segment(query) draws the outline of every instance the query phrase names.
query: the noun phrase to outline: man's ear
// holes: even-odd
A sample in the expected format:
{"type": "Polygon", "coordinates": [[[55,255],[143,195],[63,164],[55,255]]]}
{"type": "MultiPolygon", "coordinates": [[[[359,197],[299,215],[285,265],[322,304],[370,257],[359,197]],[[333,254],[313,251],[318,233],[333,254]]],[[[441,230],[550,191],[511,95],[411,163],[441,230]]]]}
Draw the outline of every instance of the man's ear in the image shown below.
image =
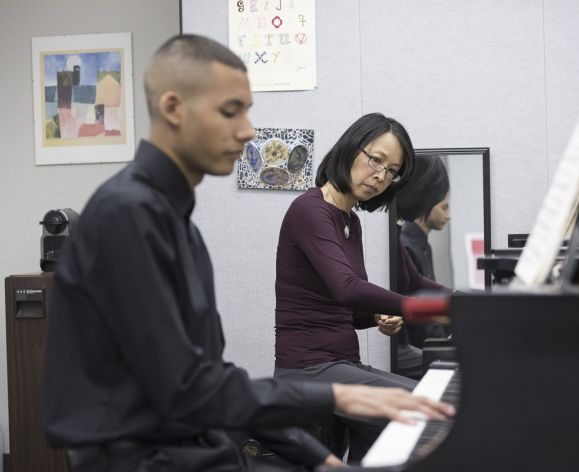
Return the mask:
{"type": "Polygon", "coordinates": [[[182,120],[182,116],[184,111],[182,99],[178,93],[174,91],[168,91],[159,96],[159,114],[168,122],[175,127],[179,126],[182,120]]]}

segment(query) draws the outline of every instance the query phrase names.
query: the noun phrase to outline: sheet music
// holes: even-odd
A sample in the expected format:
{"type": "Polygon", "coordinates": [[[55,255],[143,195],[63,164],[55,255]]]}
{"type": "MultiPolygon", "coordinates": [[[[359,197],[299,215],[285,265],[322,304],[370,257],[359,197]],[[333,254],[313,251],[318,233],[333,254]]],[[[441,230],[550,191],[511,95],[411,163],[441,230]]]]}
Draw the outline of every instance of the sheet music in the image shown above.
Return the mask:
{"type": "Polygon", "coordinates": [[[543,284],[546,280],[558,254],[561,244],[576,213],[576,209],[579,202],[579,122],[578,122],[555,174],[534,226],[515,269],[515,273],[518,278],[513,284],[521,283],[530,286],[537,286],[543,284]]]}

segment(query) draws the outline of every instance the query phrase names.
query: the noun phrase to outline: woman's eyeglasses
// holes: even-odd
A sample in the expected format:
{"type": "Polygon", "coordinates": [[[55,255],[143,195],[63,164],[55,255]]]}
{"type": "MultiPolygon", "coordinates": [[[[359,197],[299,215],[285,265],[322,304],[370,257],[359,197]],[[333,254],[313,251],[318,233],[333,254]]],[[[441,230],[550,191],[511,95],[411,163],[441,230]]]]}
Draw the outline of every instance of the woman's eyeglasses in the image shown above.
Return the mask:
{"type": "Polygon", "coordinates": [[[371,168],[377,172],[385,171],[386,176],[392,183],[396,183],[400,181],[401,177],[397,172],[387,167],[383,163],[380,159],[369,154],[363,149],[359,149],[368,157],[368,164],[371,168]]]}

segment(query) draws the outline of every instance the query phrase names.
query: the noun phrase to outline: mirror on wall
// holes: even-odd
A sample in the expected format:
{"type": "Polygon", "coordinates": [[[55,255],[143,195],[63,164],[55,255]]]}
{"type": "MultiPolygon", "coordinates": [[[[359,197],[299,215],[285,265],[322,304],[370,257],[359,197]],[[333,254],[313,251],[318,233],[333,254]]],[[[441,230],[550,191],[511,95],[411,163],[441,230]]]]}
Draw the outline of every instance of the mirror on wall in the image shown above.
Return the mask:
{"type": "MultiPolygon", "coordinates": [[[[403,242],[408,245],[408,235],[413,231],[419,232],[423,230],[432,249],[432,265],[435,281],[450,288],[468,290],[483,290],[490,285],[490,275],[477,269],[476,258],[491,251],[490,202],[490,171],[489,167],[490,153],[489,148],[442,148],[440,149],[416,149],[416,155],[441,160],[448,175],[449,188],[447,203],[450,217],[444,225],[423,225],[419,220],[403,227],[403,242]]],[[[390,273],[391,289],[395,291],[398,285],[396,278],[397,271],[398,231],[397,225],[401,224],[396,215],[395,204],[390,209],[390,273]]]]}

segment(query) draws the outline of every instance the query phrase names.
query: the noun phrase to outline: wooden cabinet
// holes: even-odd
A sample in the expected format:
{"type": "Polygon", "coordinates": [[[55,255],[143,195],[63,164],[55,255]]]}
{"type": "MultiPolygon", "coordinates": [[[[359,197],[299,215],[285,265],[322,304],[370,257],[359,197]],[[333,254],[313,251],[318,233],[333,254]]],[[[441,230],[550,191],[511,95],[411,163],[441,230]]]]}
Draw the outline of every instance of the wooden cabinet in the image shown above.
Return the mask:
{"type": "Polygon", "coordinates": [[[11,275],[5,279],[6,322],[8,380],[10,452],[10,471],[15,472],[65,472],[69,470],[65,451],[49,448],[46,442],[41,413],[44,361],[47,327],[47,312],[51,297],[52,273],[25,275],[11,275]]]}

